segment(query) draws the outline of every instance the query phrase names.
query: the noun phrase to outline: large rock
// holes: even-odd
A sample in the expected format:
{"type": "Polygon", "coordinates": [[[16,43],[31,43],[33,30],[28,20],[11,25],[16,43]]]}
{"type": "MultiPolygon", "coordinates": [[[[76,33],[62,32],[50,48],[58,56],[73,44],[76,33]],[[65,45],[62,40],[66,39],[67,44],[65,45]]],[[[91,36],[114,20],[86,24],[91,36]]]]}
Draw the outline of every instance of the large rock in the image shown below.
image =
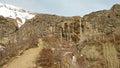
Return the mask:
{"type": "Polygon", "coordinates": [[[18,30],[18,26],[16,20],[9,18],[5,18],[2,16],[0,16],[0,43],[4,43],[2,44],[6,43],[6,37],[8,42],[8,37],[13,34],[18,30]]]}

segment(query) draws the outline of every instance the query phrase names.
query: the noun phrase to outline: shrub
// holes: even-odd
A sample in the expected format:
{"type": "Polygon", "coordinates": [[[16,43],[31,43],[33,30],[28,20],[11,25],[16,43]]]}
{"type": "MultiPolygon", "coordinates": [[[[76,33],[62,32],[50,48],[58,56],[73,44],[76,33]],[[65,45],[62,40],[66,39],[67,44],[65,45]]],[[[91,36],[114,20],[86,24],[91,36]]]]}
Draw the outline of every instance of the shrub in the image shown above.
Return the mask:
{"type": "Polygon", "coordinates": [[[117,56],[117,52],[114,46],[115,45],[113,45],[110,43],[105,43],[103,46],[103,53],[105,61],[105,68],[120,68],[119,64],[119,60],[117,56]]]}
{"type": "Polygon", "coordinates": [[[5,47],[4,53],[3,51],[1,52],[0,50],[0,56],[1,54],[0,58],[1,62],[0,60],[0,66],[4,65],[5,64],[12,58],[18,55],[20,55],[26,50],[30,48],[36,47],[38,43],[37,42],[38,38],[37,40],[38,37],[37,36],[34,36],[30,37],[26,40],[21,40],[15,43],[7,44],[9,45],[4,45],[5,47]]]}
{"type": "Polygon", "coordinates": [[[83,49],[82,53],[86,58],[87,60],[94,61],[98,60],[98,59],[100,55],[98,51],[96,50],[95,46],[87,46],[83,49]]]}
{"type": "Polygon", "coordinates": [[[39,66],[43,68],[47,68],[52,66],[53,62],[52,58],[53,60],[52,50],[50,49],[44,49],[46,48],[42,49],[41,53],[40,51],[40,56],[37,60],[36,62],[37,66],[39,66]]]}

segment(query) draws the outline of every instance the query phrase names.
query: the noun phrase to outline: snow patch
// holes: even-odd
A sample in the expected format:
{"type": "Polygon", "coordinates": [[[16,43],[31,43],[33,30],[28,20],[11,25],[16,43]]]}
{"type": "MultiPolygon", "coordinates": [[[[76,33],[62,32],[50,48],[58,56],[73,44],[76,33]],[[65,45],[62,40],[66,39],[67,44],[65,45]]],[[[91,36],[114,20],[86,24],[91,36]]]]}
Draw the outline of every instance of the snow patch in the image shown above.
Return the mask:
{"type": "Polygon", "coordinates": [[[30,19],[34,17],[36,15],[31,13],[30,12],[25,10],[21,8],[16,7],[11,5],[5,4],[0,3],[0,15],[2,16],[11,18],[16,19],[18,18],[22,20],[20,21],[17,20],[18,26],[20,27],[25,23],[26,19],[30,19]]]}

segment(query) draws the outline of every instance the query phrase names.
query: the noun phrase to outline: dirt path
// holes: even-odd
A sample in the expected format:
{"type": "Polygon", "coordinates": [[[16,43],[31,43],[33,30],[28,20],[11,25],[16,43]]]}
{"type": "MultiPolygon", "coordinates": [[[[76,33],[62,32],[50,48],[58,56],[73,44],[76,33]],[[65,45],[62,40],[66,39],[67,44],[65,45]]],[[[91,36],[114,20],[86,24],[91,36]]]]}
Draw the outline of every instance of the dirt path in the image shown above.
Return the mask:
{"type": "Polygon", "coordinates": [[[33,68],[35,65],[34,60],[35,62],[36,57],[38,56],[40,51],[41,51],[42,47],[43,44],[41,40],[39,40],[40,44],[39,42],[39,47],[35,48],[30,48],[32,49],[27,50],[23,53],[24,54],[15,59],[10,63],[3,67],[4,68],[33,68]]]}

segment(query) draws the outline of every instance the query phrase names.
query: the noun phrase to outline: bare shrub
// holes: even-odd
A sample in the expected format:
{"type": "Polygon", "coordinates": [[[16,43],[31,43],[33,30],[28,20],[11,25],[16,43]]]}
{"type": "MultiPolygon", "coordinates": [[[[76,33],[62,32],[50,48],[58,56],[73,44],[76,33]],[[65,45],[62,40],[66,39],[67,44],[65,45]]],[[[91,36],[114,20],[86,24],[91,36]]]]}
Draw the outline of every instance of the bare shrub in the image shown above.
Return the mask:
{"type": "Polygon", "coordinates": [[[83,68],[102,68],[102,65],[103,61],[101,57],[102,45],[97,42],[92,40],[93,41],[89,41],[83,44],[86,45],[81,51],[82,56],[83,60],[83,64],[82,62],[83,66],[82,64],[83,68]]]}
{"type": "Polygon", "coordinates": [[[120,67],[119,64],[119,60],[117,56],[117,52],[114,46],[115,45],[109,44],[111,43],[107,43],[103,45],[103,51],[105,62],[105,67],[103,68],[119,68],[120,67]]]}
{"type": "Polygon", "coordinates": [[[31,47],[33,47],[37,46],[38,42],[38,38],[40,38],[36,35],[33,35],[29,37],[27,41],[31,47]]]}
{"type": "Polygon", "coordinates": [[[44,49],[46,48],[42,49],[41,53],[40,51],[40,56],[37,61],[36,64],[41,67],[44,68],[48,68],[52,66],[53,62],[52,58],[53,60],[52,50],[50,49],[44,49]]]}
{"type": "Polygon", "coordinates": [[[1,62],[0,60],[0,66],[1,66],[5,64],[12,58],[18,55],[20,55],[26,50],[30,48],[36,47],[38,43],[38,41],[37,43],[38,37],[37,36],[34,36],[30,37],[26,40],[22,40],[15,43],[7,44],[9,45],[4,45],[5,47],[4,53],[3,51],[1,52],[0,50],[0,56],[1,54],[0,58],[1,62]]]}
{"type": "Polygon", "coordinates": [[[18,52],[19,46],[11,45],[6,45],[4,50],[5,51],[1,53],[0,51],[1,57],[0,55],[1,61],[0,62],[0,66],[2,66],[2,65],[7,63],[10,58],[11,60],[11,57],[16,56],[18,52]]]}
{"type": "Polygon", "coordinates": [[[99,60],[98,59],[100,55],[98,51],[96,50],[95,46],[87,46],[83,49],[82,53],[86,58],[87,59],[93,61],[99,60]]]}

